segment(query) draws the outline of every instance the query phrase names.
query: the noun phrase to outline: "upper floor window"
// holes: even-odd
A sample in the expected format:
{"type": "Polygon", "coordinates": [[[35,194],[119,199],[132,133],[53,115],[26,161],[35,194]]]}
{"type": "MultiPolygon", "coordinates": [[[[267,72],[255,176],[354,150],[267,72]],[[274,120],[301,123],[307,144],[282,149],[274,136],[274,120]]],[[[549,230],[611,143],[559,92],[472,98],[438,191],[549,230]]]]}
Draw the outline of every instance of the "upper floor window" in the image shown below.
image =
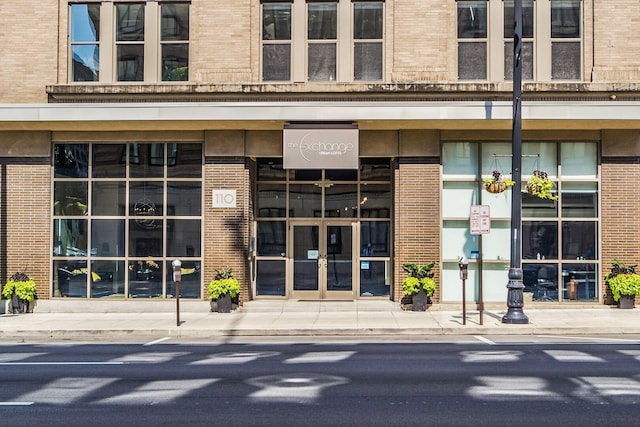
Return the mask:
{"type": "MultiPolygon", "coordinates": [[[[522,0],[522,80],[537,81],[568,80],[580,80],[582,76],[582,0],[522,0]]],[[[485,80],[492,81],[513,80],[513,64],[514,0],[458,0],[457,5],[458,75],[459,80],[485,80]],[[501,46],[493,46],[496,40],[501,40],[501,46]]]]}
{"type": "Polygon", "coordinates": [[[144,16],[144,4],[128,3],[115,4],[116,12],[116,47],[117,69],[117,81],[144,81],[144,25],[145,21],[144,16]]]}
{"type": "Polygon", "coordinates": [[[345,82],[364,80],[381,80],[383,65],[383,1],[359,1],[341,0],[313,1],[309,0],[275,1],[262,0],[262,77],[263,81],[328,82],[334,81],[345,82]]]}
{"type": "Polygon", "coordinates": [[[580,80],[581,60],[581,0],[556,0],[551,2],[551,76],[553,80],[580,80]]]}
{"type": "Polygon", "coordinates": [[[188,81],[189,45],[189,2],[174,0],[170,1],[108,2],[70,3],[70,80],[74,82],[90,81],[111,82],[135,82],[188,81]],[[104,25],[100,29],[100,21],[104,25]]]}
{"type": "Polygon", "coordinates": [[[79,82],[99,80],[100,58],[100,5],[96,3],[91,3],[87,4],[72,4],[70,8],[71,20],[70,43],[71,69],[72,80],[79,82]]]}
{"type": "Polygon", "coordinates": [[[457,2],[457,26],[458,48],[458,79],[479,79],[483,80],[487,78],[487,49],[488,33],[487,0],[480,0],[478,1],[461,1],[457,2]]]}

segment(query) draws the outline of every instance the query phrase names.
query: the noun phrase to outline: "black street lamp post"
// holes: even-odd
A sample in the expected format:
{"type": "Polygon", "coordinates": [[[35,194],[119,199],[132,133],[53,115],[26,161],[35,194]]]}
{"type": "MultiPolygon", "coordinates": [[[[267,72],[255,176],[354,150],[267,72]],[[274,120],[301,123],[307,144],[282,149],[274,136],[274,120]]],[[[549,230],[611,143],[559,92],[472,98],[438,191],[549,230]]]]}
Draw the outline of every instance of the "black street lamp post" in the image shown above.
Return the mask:
{"type": "Polygon", "coordinates": [[[510,264],[507,287],[508,291],[507,300],[508,312],[502,317],[502,323],[513,324],[528,324],[528,318],[523,311],[524,302],[523,297],[524,284],[523,279],[523,272],[521,266],[521,216],[522,188],[521,177],[522,155],[521,106],[522,86],[522,64],[521,59],[522,39],[522,0],[514,0],[514,29],[513,42],[514,46],[513,69],[513,109],[512,132],[512,178],[515,182],[512,193],[511,220],[511,241],[510,264]]]}

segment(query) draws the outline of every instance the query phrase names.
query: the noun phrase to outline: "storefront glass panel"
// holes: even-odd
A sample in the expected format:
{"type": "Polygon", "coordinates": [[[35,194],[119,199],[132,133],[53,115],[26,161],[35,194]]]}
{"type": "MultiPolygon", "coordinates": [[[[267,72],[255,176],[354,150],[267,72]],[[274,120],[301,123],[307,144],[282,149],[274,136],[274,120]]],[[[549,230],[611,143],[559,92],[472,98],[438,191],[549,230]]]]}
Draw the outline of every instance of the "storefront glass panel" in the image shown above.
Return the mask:
{"type": "Polygon", "coordinates": [[[121,219],[97,219],[91,221],[91,241],[93,254],[99,257],[124,257],[125,253],[125,222],[121,219]]]}
{"type": "Polygon", "coordinates": [[[359,205],[361,218],[391,218],[391,186],[388,184],[371,184],[363,183],[360,187],[360,203],[359,205]]]}
{"type": "Polygon", "coordinates": [[[59,181],[54,184],[54,211],[55,215],[70,216],[83,216],[88,214],[88,187],[87,182],[81,181],[59,181]]]}
{"type": "Polygon", "coordinates": [[[598,265],[593,263],[562,263],[563,301],[598,301],[598,265]]]}
{"type": "Polygon", "coordinates": [[[386,257],[390,256],[390,223],[386,221],[362,221],[360,227],[361,232],[360,245],[361,245],[360,252],[361,256],[366,257],[381,256],[386,257]]]}
{"type": "Polygon", "coordinates": [[[90,298],[115,297],[124,297],[125,293],[126,270],[124,261],[106,260],[97,260],[91,263],[91,275],[90,298]]]}
{"type": "Polygon", "coordinates": [[[57,297],[76,297],[85,298],[87,295],[87,260],[59,260],[53,262],[53,294],[57,297]]]}
{"type": "Polygon", "coordinates": [[[117,181],[95,181],[92,183],[91,214],[94,216],[125,216],[126,191],[126,183],[117,181]]]}
{"type": "Polygon", "coordinates": [[[377,261],[371,260],[360,260],[360,297],[387,297],[390,295],[391,283],[392,279],[391,274],[390,261],[386,260],[377,261]]]}
{"type": "Polygon", "coordinates": [[[286,221],[259,221],[257,224],[257,256],[286,256],[286,221]]]}
{"type": "MultiPolygon", "coordinates": [[[[594,142],[542,142],[528,141],[523,143],[522,175],[522,207],[521,252],[526,292],[531,292],[534,301],[572,301],[571,296],[585,300],[598,300],[601,278],[595,273],[600,267],[598,258],[599,222],[598,144],[594,142]],[[553,192],[557,200],[541,199],[526,192],[526,182],[535,169],[546,172],[555,184],[553,192]],[[586,278],[580,279],[591,287],[578,287],[577,296],[568,292],[569,270],[576,271],[580,269],[582,276],[595,277],[592,282],[586,278]]],[[[464,256],[470,260],[468,281],[476,284],[470,288],[478,290],[478,282],[482,279],[484,301],[504,301],[511,251],[510,213],[512,188],[500,194],[491,194],[479,185],[476,176],[488,177],[494,169],[509,178],[511,167],[511,143],[487,141],[483,142],[445,142],[442,146],[443,176],[442,205],[442,272],[443,284],[458,278],[457,258],[464,256]],[[488,205],[490,209],[491,227],[489,233],[481,235],[471,235],[469,207],[477,204],[488,205]],[[480,166],[472,154],[476,152],[480,153],[480,166]]],[[[442,301],[458,301],[455,290],[445,286],[442,290],[442,301]]]]}
{"type": "Polygon", "coordinates": [[[286,184],[257,184],[256,207],[256,212],[258,217],[263,218],[282,218],[286,217],[286,184]]]}
{"type": "MultiPolygon", "coordinates": [[[[199,272],[202,253],[202,145],[197,143],[173,143],[128,143],[58,144],[54,145],[53,220],[53,264],[53,296],[100,297],[110,296],[129,297],[175,297],[170,287],[170,275],[165,276],[163,266],[180,257],[186,271],[199,272]]],[[[195,284],[196,275],[187,276],[184,294],[188,297],[202,295],[202,283],[195,284]]]]}
{"type": "MultiPolygon", "coordinates": [[[[201,269],[201,263],[196,261],[183,261],[181,267],[180,298],[200,298],[202,284],[201,269]]],[[[172,299],[176,294],[176,283],[172,280],[173,276],[173,266],[168,261],[166,274],[167,280],[167,297],[172,299]]]]}
{"type": "Polygon", "coordinates": [[[547,263],[523,263],[523,279],[525,287],[524,292],[531,292],[533,295],[533,301],[559,301],[558,284],[558,265],[547,263]]]}
{"type": "Polygon", "coordinates": [[[549,221],[523,221],[522,228],[522,259],[558,259],[558,223],[549,221]]]}
{"type": "Polygon", "coordinates": [[[173,181],[167,183],[166,192],[167,190],[167,215],[174,216],[201,216],[201,185],[199,182],[187,181],[173,181]]]}
{"type": "Polygon", "coordinates": [[[285,260],[258,260],[256,264],[256,292],[257,296],[285,296],[286,276],[286,264],[285,260]]]}
{"type": "Polygon", "coordinates": [[[92,149],[92,178],[124,178],[126,173],[126,144],[103,144],[101,145],[94,145],[92,149]]]}
{"type": "Polygon", "coordinates": [[[61,178],[65,177],[70,178],[86,178],[88,175],[88,152],[89,146],[86,144],[56,144],[54,147],[54,174],[56,178],[61,178]]]}
{"type": "Polygon", "coordinates": [[[321,217],[322,209],[322,189],[319,185],[313,184],[290,184],[289,189],[289,212],[291,217],[313,217],[321,217]]]}
{"type": "Polygon", "coordinates": [[[336,184],[325,189],[325,218],[356,218],[358,214],[357,184],[336,184]]]}

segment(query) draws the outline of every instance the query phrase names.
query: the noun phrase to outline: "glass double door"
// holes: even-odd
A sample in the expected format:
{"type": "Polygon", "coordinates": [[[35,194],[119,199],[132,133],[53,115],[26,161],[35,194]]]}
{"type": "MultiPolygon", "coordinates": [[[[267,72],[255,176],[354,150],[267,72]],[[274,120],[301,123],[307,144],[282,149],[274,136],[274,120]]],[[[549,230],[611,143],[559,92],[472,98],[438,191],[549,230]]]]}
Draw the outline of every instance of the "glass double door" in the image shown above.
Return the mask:
{"type": "Polygon", "coordinates": [[[356,282],[354,270],[354,249],[355,224],[351,222],[337,221],[302,221],[290,223],[290,250],[292,267],[290,270],[289,283],[291,287],[291,297],[296,298],[329,299],[350,299],[356,296],[354,288],[356,282]]]}

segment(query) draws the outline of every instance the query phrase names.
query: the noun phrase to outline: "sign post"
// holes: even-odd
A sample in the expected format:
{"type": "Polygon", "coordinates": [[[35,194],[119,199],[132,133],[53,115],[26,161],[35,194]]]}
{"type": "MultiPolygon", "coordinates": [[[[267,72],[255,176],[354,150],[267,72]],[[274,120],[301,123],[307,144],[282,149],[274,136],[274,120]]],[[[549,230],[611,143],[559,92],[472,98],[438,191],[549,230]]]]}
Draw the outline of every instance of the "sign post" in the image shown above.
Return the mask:
{"type": "Polygon", "coordinates": [[[479,307],[479,324],[483,326],[483,313],[484,309],[483,296],[483,283],[482,276],[483,272],[482,267],[482,235],[490,233],[491,226],[490,213],[490,206],[486,205],[473,205],[471,208],[470,230],[472,235],[479,235],[479,241],[478,243],[479,247],[478,265],[479,283],[478,291],[479,307]]]}

